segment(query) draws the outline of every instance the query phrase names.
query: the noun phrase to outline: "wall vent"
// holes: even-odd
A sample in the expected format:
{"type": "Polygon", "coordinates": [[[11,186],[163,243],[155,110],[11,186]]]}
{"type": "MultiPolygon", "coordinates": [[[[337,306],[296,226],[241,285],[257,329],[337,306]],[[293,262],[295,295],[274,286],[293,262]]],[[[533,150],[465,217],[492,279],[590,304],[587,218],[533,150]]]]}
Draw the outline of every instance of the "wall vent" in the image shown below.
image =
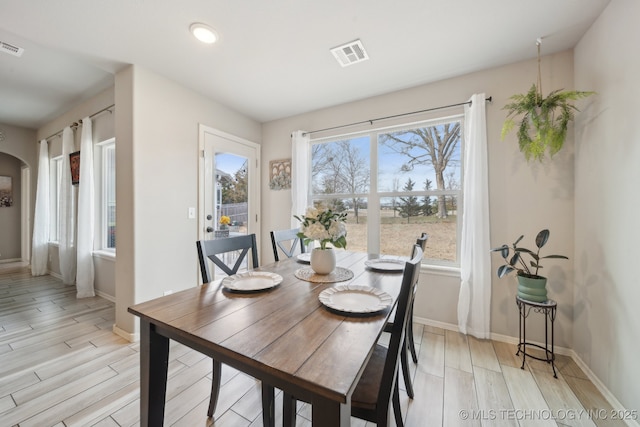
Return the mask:
{"type": "Polygon", "coordinates": [[[24,49],[10,44],[5,42],[0,41],[0,52],[2,52],[10,54],[19,57],[21,57],[24,51],[24,49]]]}
{"type": "Polygon", "coordinates": [[[370,59],[369,58],[362,43],[359,39],[331,49],[330,50],[331,52],[342,67],[345,67],[360,62],[370,59]]]}

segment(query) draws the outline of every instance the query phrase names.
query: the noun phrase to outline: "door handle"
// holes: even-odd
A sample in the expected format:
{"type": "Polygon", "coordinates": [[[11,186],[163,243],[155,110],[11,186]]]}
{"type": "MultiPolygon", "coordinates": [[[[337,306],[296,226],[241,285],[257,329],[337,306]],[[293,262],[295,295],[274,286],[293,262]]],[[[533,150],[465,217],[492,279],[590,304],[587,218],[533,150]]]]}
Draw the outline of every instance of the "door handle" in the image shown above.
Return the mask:
{"type": "Polygon", "coordinates": [[[214,231],[213,227],[209,226],[206,228],[206,232],[210,233],[214,231]]]}

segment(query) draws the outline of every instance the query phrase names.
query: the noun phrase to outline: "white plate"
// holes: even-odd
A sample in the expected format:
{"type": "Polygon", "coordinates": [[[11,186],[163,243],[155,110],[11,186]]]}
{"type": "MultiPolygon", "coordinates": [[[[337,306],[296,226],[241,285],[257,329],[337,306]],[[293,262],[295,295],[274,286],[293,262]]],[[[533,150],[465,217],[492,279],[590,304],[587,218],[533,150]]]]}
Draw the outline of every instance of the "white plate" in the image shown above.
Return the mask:
{"type": "Polygon", "coordinates": [[[377,289],[363,285],[338,285],[324,290],[319,294],[319,299],[322,304],[334,310],[346,313],[375,313],[385,309],[391,305],[393,301],[390,295],[377,289]]]}
{"type": "Polygon", "coordinates": [[[374,259],[365,261],[365,265],[370,268],[375,270],[391,272],[403,272],[404,268],[406,262],[398,259],[374,259]]]}
{"type": "Polygon", "coordinates": [[[299,262],[306,263],[310,263],[310,259],[311,255],[310,253],[302,253],[297,255],[297,259],[299,262]]]}
{"type": "Polygon", "coordinates": [[[222,280],[222,284],[227,290],[250,292],[269,289],[274,287],[281,283],[283,279],[280,275],[274,273],[262,271],[251,271],[226,277],[222,280]]]}

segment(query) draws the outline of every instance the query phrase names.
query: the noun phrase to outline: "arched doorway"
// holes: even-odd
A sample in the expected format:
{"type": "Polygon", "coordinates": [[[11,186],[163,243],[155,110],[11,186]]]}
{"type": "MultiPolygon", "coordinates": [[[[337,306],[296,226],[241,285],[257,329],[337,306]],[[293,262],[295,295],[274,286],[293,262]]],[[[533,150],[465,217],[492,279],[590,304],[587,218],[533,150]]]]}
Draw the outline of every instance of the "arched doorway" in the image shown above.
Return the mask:
{"type": "Polygon", "coordinates": [[[0,263],[14,262],[19,261],[28,262],[30,258],[30,204],[31,191],[30,168],[24,161],[8,153],[0,152],[0,178],[2,197],[2,201],[0,208],[0,222],[3,232],[3,237],[0,243],[0,263]]]}

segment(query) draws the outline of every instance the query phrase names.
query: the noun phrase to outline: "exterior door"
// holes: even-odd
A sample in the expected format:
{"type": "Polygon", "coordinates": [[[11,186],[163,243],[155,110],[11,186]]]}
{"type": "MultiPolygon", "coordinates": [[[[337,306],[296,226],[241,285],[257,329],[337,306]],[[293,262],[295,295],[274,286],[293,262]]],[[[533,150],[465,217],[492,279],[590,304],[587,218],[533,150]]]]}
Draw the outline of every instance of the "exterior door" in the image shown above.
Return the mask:
{"type": "Polygon", "coordinates": [[[260,145],[202,125],[200,131],[201,160],[199,214],[199,240],[208,240],[242,234],[256,233],[259,248],[260,227],[258,209],[260,204],[259,185],[260,167],[260,145]]]}

